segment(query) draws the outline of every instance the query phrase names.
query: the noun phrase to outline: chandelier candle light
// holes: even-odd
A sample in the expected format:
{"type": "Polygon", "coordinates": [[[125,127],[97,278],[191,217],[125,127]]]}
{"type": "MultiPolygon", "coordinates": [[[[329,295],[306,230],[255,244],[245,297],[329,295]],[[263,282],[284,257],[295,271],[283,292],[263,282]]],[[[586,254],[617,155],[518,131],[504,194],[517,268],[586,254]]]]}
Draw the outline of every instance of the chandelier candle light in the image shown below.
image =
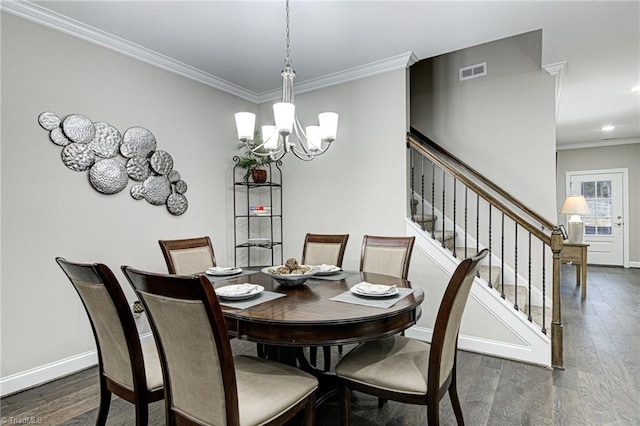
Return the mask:
{"type": "Polygon", "coordinates": [[[282,102],[275,103],[273,107],[275,126],[262,126],[261,130],[262,138],[262,144],[253,143],[256,115],[249,112],[240,112],[235,114],[236,125],[239,139],[254,154],[260,156],[270,156],[274,160],[280,160],[286,153],[291,152],[300,159],[308,161],[326,152],[336,138],[338,119],[338,114],[333,112],[325,112],[318,115],[319,125],[307,126],[304,130],[298,119],[294,103],[294,92],[293,83],[295,76],[295,72],[291,66],[290,51],[290,33],[289,0],[286,0],[286,57],[284,61],[285,67],[281,73],[282,79],[282,102]]]}
{"type": "Polygon", "coordinates": [[[565,201],[560,211],[561,214],[569,214],[571,216],[567,224],[569,237],[568,243],[581,244],[583,239],[584,225],[579,215],[592,214],[583,195],[569,195],[565,201]]]}

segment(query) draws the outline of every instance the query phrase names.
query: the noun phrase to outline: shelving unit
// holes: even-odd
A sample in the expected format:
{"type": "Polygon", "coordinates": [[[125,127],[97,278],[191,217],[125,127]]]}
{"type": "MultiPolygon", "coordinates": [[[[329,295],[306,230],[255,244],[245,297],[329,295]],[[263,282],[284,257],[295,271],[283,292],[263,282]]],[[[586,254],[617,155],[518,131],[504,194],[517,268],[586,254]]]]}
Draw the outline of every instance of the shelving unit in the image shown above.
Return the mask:
{"type": "Polygon", "coordinates": [[[238,169],[237,165],[239,157],[232,158],[236,163],[233,169],[234,235],[234,265],[243,267],[270,266],[284,263],[282,247],[283,236],[282,209],[282,180],[281,161],[267,164],[267,181],[263,183],[252,182],[251,176],[247,182],[237,176],[244,175],[238,169]],[[250,214],[250,206],[271,206],[270,212],[263,214],[250,214]]]}

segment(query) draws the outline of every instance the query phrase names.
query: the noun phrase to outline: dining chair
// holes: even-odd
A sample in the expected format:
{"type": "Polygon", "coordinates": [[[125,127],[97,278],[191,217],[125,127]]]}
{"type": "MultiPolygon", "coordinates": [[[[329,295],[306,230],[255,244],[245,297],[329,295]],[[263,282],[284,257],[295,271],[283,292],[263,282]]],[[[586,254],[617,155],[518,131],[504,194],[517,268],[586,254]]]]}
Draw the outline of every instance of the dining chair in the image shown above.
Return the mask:
{"type": "Polygon", "coordinates": [[[160,240],[158,241],[167,265],[169,274],[188,275],[202,273],[211,267],[216,266],[216,261],[212,244],[208,236],[194,238],[170,240],[160,240]]]}
{"type": "Polygon", "coordinates": [[[184,424],[195,425],[280,425],[291,419],[299,412],[303,412],[305,425],[312,426],[315,420],[315,401],[318,382],[316,378],[292,366],[256,357],[240,355],[233,356],[224,316],[212,285],[205,276],[185,276],[158,274],[140,271],[124,265],[122,270],[145,306],[153,332],[157,337],[162,369],[165,379],[166,421],[168,425],[184,424]]]}
{"type": "Polygon", "coordinates": [[[57,256],[56,261],[70,280],[78,294],[87,313],[93,332],[97,349],[99,370],[100,400],[96,424],[105,426],[109,410],[112,393],[135,405],[136,425],[146,425],[148,421],[148,404],[164,399],[162,373],[158,353],[153,339],[140,340],[134,318],[124,293],[112,271],[106,265],[97,263],[91,264],[74,263],[57,256]]]}
{"type": "Polygon", "coordinates": [[[455,270],[446,288],[437,313],[431,344],[399,335],[364,343],[355,348],[343,357],[336,366],[336,375],[341,379],[340,388],[340,401],[342,424],[348,426],[350,419],[350,396],[352,389],[383,398],[411,404],[427,405],[427,423],[432,426],[439,425],[439,403],[448,391],[458,425],[463,425],[464,421],[456,387],[456,366],[458,334],[463,313],[479,264],[488,255],[488,249],[483,249],[477,256],[463,260],[455,270]]]}
{"type": "Polygon", "coordinates": [[[360,271],[382,274],[407,279],[409,268],[415,237],[399,237],[377,236],[364,235],[361,254],[360,271]]]}
{"type": "Polygon", "coordinates": [[[316,234],[306,233],[301,261],[302,264],[315,265],[320,265],[324,264],[342,267],[342,265],[349,234],[316,234]]]}
{"type": "MultiPolygon", "coordinates": [[[[324,264],[342,267],[342,265],[349,234],[315,234],[307,233],[304,242],[301,263],[307,265],[320,265],[324,264]]],[[[329,371],[331,363],[331,346],[323,346],[324,371],[329,371]]],[[[315,366],[317,362],[317,347],[309,347],[310,358],[309,362],[315,366]]],[[[342,345],[338,345],[338,350],[340,354],[344,353],[342,345]]]]}

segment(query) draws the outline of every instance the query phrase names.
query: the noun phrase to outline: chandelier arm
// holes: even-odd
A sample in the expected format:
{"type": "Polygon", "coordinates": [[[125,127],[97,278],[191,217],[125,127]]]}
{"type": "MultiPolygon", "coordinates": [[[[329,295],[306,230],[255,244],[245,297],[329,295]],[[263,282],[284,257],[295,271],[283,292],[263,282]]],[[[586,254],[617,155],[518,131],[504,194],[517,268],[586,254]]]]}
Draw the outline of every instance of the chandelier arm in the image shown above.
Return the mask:
{"type": "Polygon", "coordinates": [[[274,154],[275,153],[277,154],[284,150],[283,149],[283,148],[278,149],[274,151],[260,151],[263,147],[265,143],[266,142],[264,142],[259,145],[255,146],[251,146],[249,143],[253,141],[246,141],[245,144],[246,148],[254,155],[262,157],[270,156],[274,154]]]}

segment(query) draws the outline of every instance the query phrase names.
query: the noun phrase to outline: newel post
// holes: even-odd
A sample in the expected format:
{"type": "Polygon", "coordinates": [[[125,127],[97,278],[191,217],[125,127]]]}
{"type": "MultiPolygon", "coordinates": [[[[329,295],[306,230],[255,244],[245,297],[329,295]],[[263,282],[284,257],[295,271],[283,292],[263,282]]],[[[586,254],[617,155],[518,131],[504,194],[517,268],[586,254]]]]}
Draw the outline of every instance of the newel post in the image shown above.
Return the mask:
{"type": "Polygon", "coordinates": [[[563,328],[561,320],[561,305],[560,282],[561,253],[563,245],[563,238],[560,230],[557,226],[552,230],[551,241],[551,248],[553,255],[553,269],[552,314],[551,333],[552,355],[552,366],[556,368],[563,368],[563,328]]]}

